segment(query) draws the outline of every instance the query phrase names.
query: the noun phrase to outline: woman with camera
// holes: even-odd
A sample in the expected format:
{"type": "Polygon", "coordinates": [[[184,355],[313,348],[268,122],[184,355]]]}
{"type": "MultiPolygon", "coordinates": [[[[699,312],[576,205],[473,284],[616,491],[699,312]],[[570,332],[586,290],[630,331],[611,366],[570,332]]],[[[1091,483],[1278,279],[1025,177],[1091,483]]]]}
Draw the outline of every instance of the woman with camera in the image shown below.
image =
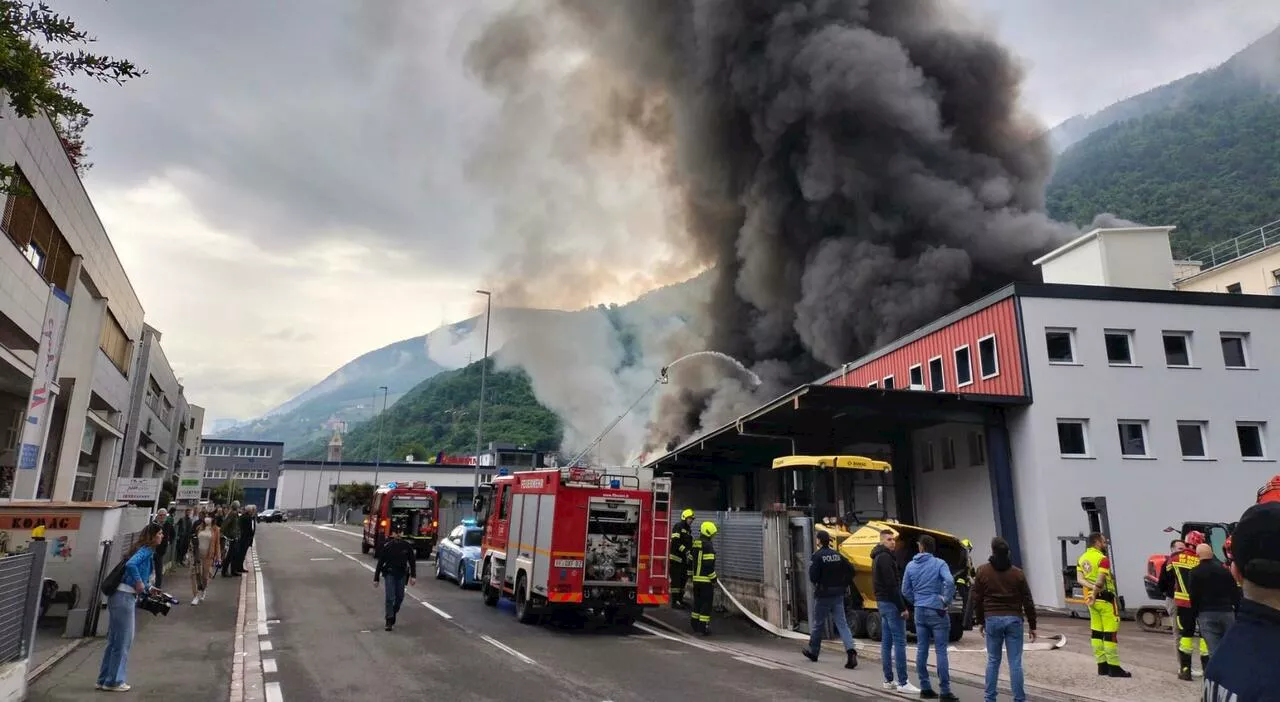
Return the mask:
{"type": "Polygon", "coordinates": [[[123,568],[120,583],[108,599],[109,618],[107,640],[96,688],[102,690],[123,692],[131,688],[126,682],[128,654],[132,644],[135,630],[135,614],[139,596],[155,589],[150,586],[154,575],[154,550],[165,537],[161,525],[151,522],[140,533],[123,568]]]}
{"type": "Polygon", "coordinates": [[[222,539],[221,530],[215,523],[211,513],[204,513],[196,523],[195,529],[192,533],[188,552],[192,555],[190,568],[193,596],[191,605],[198,605],[204,599],[207,586],[215,565],[221,558],[222,539]]]}

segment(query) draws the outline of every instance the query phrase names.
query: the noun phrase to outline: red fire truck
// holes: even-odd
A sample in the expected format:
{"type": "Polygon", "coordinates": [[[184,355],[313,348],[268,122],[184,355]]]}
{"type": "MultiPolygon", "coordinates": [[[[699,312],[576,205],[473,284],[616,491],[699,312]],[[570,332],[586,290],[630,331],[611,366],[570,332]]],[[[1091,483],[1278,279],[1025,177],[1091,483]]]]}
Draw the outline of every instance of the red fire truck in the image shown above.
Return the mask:
{"type": "Polygon", "coordinates": [[[437,491],[422,481],[401,483],[389,483],[380,487],[374,492],[364,520],[361,549],[366,554],[372,550],[375,556],[379,555],[383,544],[389,537],[391,525],[395,525],[404,534],[404,538],[415,544],[418,558],[428,559],[437,541],[439,503],[437,491]]]}
{"type": "Polygon", "coordinates": [[[629,626],[645,607],[663,606],[669,599],[667,565],[669,537],[670,478],[655,478],[650,489],[642,489],[637,478],[581,468],[523,471],[507,476],[504,471],[475,498],[475,509],[485,529],[482,551],[481,582],[484,603],[493,607],[503,595],[515,601],[518,621],[535,624],[543,615],[565,610],[603,615],[612,625],[629,626]]]}

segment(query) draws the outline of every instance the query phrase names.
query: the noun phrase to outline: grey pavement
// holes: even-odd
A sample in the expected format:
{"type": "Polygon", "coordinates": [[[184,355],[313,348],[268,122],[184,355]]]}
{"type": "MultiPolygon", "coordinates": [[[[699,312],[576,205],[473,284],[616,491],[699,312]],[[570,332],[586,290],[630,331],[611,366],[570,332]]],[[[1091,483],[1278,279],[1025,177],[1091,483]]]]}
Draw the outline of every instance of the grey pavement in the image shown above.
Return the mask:
{"type": "Polygon", "coordinates": [[[478,592],[434,579],[434,561],[424,562],[394,632],[382,631],[382,593],[372,585],[373,558],[360,554],[358,532],[295,523],[260,529],[256,538],[268,619],[270,650],[261,655],[277,671],[264,676],[269,689],[276,684],[284,700],[431,699],[506,701],[562,700],[647,702],[695,697],[706,702],[750,700],[842,701],[880,699],[846,683],[797,672],[751,656],[736,655],[692,639],[634,629],[627,633],[592,627],[573,629],[518,624],[510,607],[486,608],[478,592]]]}
{"type": "MultiPolygon", "coordinates": [[[[170,592],[182,599],[182,605],[174,606],[167,617],[138,611],[135,641],[130,653],[128,669],[129,699],[140,700],[199,702],[227,702],[231,676],[234,633],[239,592],[239,578],[215,578],[208,591],[209,598],[199,606],[191,607],[189,582],[184,572],[167,575],[166,582],[170,592]]],[[[27,699],[31,702],[66,702],[103,699],[110,694],[94,690],[106,638],[99,637],[78,648],[54,665],[30,686],[27,699]]]]}

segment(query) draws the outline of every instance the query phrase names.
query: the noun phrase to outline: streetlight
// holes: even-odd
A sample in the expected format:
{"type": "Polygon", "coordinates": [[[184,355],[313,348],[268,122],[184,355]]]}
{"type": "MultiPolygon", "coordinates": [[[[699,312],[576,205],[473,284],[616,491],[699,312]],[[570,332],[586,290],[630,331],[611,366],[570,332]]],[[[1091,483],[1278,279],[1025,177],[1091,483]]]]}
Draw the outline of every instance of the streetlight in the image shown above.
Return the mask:
{"type": "MultiPolygon", "coordinates": [[[[380,456],[384,418],[387,406],[387,398],[388,390],[387,386],[381,386],[377,389],[384,391],[384,399],[382,412],[379,416],[378,429],[378,434],[375,458],[375,486],[379,485],[380,463],[380,456]]],[[[376,392],[375,394],[375,403],[376,401],[376,392]]]]}
{"type": "MultiPolygon", "coordinates": [[[[338,458],[338,469],[335,492],[334,497],[335,506],[331,511],[331,525],[336,525],[336,508],[337,510],[336,499],[341,485],[342,469],[342,456],[340,451],[338,458]]],[[[345,431],[347,422],[343,421],[337,427],[340,437],[345,431]]],[[[327,459],[328,447],[326,444],[326,457],[327,459]]]]}
{"type": "Polygon", "coordinates": [[[473,479],[473,496],[478,495],[480,483],[480,477],[483,423],[489,341],[492,293],[485,290],[476,290],[476,293],[486,296],[484,355],[482,361],[481,380],[476,437],[476,461],[473,479]]]}

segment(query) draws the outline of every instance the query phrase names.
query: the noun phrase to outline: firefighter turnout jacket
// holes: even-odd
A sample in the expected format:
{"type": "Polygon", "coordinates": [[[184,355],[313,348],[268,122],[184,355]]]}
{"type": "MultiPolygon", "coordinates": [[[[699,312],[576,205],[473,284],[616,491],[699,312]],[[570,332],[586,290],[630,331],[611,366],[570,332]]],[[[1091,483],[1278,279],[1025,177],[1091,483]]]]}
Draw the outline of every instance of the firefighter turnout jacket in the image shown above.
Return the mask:
{"type": "Polygon", "coordinates": [[[1093,546],[1089,546],[1077,561],[1077,578],[1086,596],[1092,594],[1095,599],[1109,602],[1115,599],[1116,590],[1114,578],[1110,568],[1109,559],[1105,552],[1093,546]],[[1097,590],[1096,586],[1100,574],[1104,577],[1101,590],[1097,590]]]}
{"type": "Polygon", "coordinates": [[[1192,569],[1199,565],[1201,559],[1190,549],[1178,552],[1166,563],[1165,570],[1162,574],[1162,585],[1168,585],[1164,588],[1166,592],[1172,592],[1172,597],[1177,607],[1186,608],[1192,606],[1188,586],[1189,576],[1192,569]]]}
{"type": "Polygon", "coordinates": [[[682,518],[675,526],[671,538],[669,560],[688,565],[691,559],[694,542],[691,529],[687,521],[682,518]]]}
{"type": "Polygon", "coordinates": [[[855,570],[851,563],[835,550],[827,546],[812,553],[809,569],[809,580],[814,585],[814,598],[843,597],[851,584],[855,570]]]}
{"type": "Polygon", "coordinates": [[[690,580],[695,583],[711,583],[717,580],[716,565],[716,555],[713,542],[710,538],[702,537],[693,541],[692,556],[692,562],[690,566],[690,580]]]}

